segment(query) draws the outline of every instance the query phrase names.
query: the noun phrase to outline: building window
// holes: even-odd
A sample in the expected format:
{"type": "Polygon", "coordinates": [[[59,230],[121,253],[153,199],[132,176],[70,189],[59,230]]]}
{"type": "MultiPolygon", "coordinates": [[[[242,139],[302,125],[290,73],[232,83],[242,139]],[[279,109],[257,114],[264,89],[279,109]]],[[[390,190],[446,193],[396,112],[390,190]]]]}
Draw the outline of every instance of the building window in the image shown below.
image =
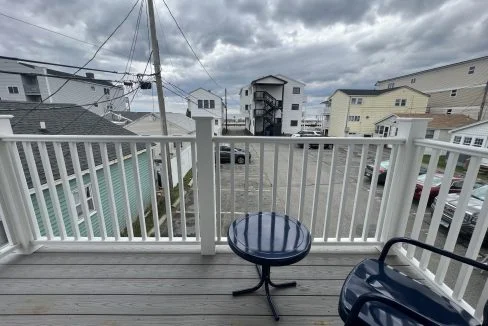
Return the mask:
{"type": "Polygon", "coordinates": [[[209,101],[208,100],[204,100],[204,108],[209,108],[209,101]]]}
{"type": "Polygon", "coordinates": [[[198,108],[201,108],[199,109],[203,108],[203,101],[202,100],[198,100],[198,108]]]}
{"type": "Polygon", "coordinates": [[[219,124],[218,120],[215,120],[215,125],[218,126],[219,124]]]}
{"type": "Polygon", "coordinates": [[[104,94],[106,95],[110,95],[110,89],[106,88],[104,88],[104,94]]]}
{"type": "Polygon", "coordinates": [[[245,110],[248,110],[249,109],[249,105],[246,104],[245,106],[245,110]]]}
{"type": "Polygon", "coordinates": [[[359,122],[360,120],[360,116],[358,115],[351,115],[348,117],[348,121],[355,122],[359,122]]]}
{"type": "Polygon", "coordinates": [[[293,92],[292,90],[293,94],[300,94],[300,87],[293,87],[293,92]]]}
{"type": "Polygon", "coordinates": [[[406,106],[407,99],[396,99],[395,102],[395,106],[406,106]]]}
{"type": "Polygon", "coordinates": [[[394,88],[394,82],[390,83],[388,83],[388,89],[394,88]]]}
{"type": "Polygon", "coordinates": [[[460,136],[454,136],[453,143],[456,144],[460,144],[461,140],[462,137],[460,136]]]}
{"type": "Polygon", "coordinates": [[[457,89],[453,89],[455,90],[451,90],[451,94],[450,95],[451,97],[455,97],[457,94],[457,89]]]}
{"type": "Polygon", "coordinates": [[[292,110],[299,110],[299,104],[292,104],[291,109],[292,110]]]}
{"type": "Polygon", "coordinates": [[[484,139],[482,138],[475,138],[473,145],[473,146],[478,147],[482,147],[484,139]]]}
{"type": "Polygon", "coordinates": [[[451,113],[452,115],[452,109],[447,109],[446,114],[450,115],[451,113]]]}
{"type": "Polygon", "coordinates": [[[295,127],[293,126],[298,126],[298,120],[291,120],[290,122],[290,126],[295,127]]]}
{"type": "Polygon", "coordinates": [[[362,98],[353,98],[355,97],[351,98],[351,104],[356,105],[361,105],[362,103],[362,98]]]}
{"type": "Polygon", "coordinates": [[[435,130],[431,129],[427,129],[425,137],[427,139],[433,139],[434,137],[435,130]]]}
{"type": "MultiPolygon", "coordinates": [[[[72,191],[72,192],[74,199],[76,209],[78,216],[78,223],[84,222],[84,218],[81,201],[82,200],[82,196],[80,196],[78,189],[76,189],[72,191]]],[[[95,212],[94,202],[93,199],[91,185],[86,185],[85,184],[84,189],[86,196],[86,201],[90,215],[95,212]]]]}
{"type": "Polygon", "coordinates": [[[463,145],[468,145],[468,147],[471,143],[472,139],[472,137],[465,137],[463,141],[463,145]]]}
{"type": "Polygon", "coordinates": [[[248,96],[248,90],[245,90],[245,96],[248,96]]]}
{"type": "Polygon", "coordinates": [[[475,66],[470,66],[468,72],[468,74],[474,74],[475,68],[475,66]]]}
{"type": "Polygon", "coordinates": [[[411,80],[411,84],[414,84],[416,82],[416,78],[412,78],[411,80]]]}
{"type": "Polygon", "coordinates": [[[19,92],[18,87],[14,86],[9,86],[8,88],[8,92],[11,94],[18,94],[19,92]]]}
{"type": "Polygon", "coordinates": [[[213,109],[215,108],[215,101],[214,100],[210,100],[210,108],[213,109]]]}
{"type": "Polygon", "coordinates": [[[90,87],[92,91],[95,91],[95,89],[96,91],[95,86],[91,85],[93,86],[90,87]]]}

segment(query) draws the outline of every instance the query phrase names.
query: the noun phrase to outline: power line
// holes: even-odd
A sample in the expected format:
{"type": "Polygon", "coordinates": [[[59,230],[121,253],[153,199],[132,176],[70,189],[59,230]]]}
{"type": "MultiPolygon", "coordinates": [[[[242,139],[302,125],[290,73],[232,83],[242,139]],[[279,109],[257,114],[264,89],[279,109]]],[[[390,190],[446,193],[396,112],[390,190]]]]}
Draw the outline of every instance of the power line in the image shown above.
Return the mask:
{"type": "MultiPolygon", "coordinates": [[[[80,68],[72,74],[72,76],[76,76],[76,72],[77,73],[82,69],[88,65],[96,56],[102,48],[126,21],[136,6],[138,4],[139,0],[137,0],[132,7],[128,13],[124,18],[114,30],[107,38],[97,49],[91,58],[80,68]]],[[[33,108],[26,113],[26,115],[30,113],[32,111],[38,108],[42,103],[56,94],[72,79],[68,78],[67,78],[65,82],[54,92],[44,99],[41,99],[41,102],[33,108]]],[[[16,124],[12,124],[14,126],[18,123],[24,118],[22,116],[22,118],[18,120],[16,124]]]]}
{"type": "Polygon", "coordinates": [[[165,0],[162,0],[168,11],[175,23],[181,34],[185,40],[193,54],[210,79],[220,88],[224,88],[212,77],[203,64],[194,50],[187,38],[185,34],[178,23],[175,17],[171,11],[165,0]]]}
{"type": "MultiPolygon", "coordinates": [[[[93,79],[81,76],[71,76],[70,79],[88,84],[93,84],[100,85],[102,84],[98,82],[117,82],[115,83],[121,82],[121,79],[117,80],[101,79],[93,79]]],[[[32,76],[48,77],[53,78],[66,79],[67,77],[65,76],[49,74],[34,73],[30,73],[27,75],[32,76]]],[[[0,70],[0,73],[18,75],[25,75],[25,73],[4,70],[0,70]]],[[[111,85],[105,85],[104,86],[111,87],[115,87],[117,86],[111,85]]]]}
{"type": "MultiPolygon", "coordinates": [[[[92,46],[98,47],[98,45],[93,43],[92,43],[76,38],[69,35],[58,32],[39,25],[34,24],[18,18],[8,15],[4,13],[0,12],[0,15],[19,22],[41,29],[70,39],[82,43],[92,46]]],[[[105,49],[103,50],[107,51],[121,55],[122,54],[109,49],[105,49]]]]}
{"type": "Polygon", "coordinates": [[[129,53],[129,58],[126,64],[125,71],[130,72],[130,69],[132,65],[133,55],[134,55],[136,46],[140,23],[142,15],[142,11],[144,3],[144,1],[142,1],[140,6],[138,15],[136,23],[136,26],[133,38],[131,43],[131,47],[129,53]]]}

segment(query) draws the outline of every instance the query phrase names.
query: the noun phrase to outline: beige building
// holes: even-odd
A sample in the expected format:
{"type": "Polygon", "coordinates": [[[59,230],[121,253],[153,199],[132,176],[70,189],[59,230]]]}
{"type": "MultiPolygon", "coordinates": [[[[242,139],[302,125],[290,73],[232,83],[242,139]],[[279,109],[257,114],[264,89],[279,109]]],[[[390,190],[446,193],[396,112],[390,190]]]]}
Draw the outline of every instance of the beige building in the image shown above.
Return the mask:
{"type": "Polygon", "coordinates": [[[373,136],[375,129],[375,122],[388,115],[394,113],[425,113],[426,111],[429,95],[423,93],[409,87],[400,87],[381,90],[351,89],[338,89],[329,97],[330,105],[330,119],[329,136],[343,137],[348,135],[373,136]]]}
{"type": "Polygon", "coordinates": [[[427,112],[437,114],[463,114],[475,119],[479,120],[479,113],[483,112],[481,119],[486,119],[488,116],[486,112],[487,107],[486,100],[488,88],[488,56],[478,58],[442,66],[376,82],[377,89],[381,90],[391,88],[402,86],[409,86],[430,95],[427,112]]]}

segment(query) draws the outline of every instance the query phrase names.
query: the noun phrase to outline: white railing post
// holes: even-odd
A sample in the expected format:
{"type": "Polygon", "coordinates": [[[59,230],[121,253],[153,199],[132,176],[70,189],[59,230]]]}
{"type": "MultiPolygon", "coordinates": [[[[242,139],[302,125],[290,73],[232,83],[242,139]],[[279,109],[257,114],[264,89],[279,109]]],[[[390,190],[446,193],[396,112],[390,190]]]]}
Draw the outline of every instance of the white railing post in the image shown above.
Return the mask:
{"type": "MultiPolygon", "coordinates": [[[[33,234],[29,222],[29,218],[34,218],[29,216],[25,203],[30,198],[24,198],[24,194],[21,187],[21,182],[16,175],[16,166],[9,150],[9,144],[4,141],[0,141],[0,188],[4,190],[0,192],[0,203],[3,209],[4,216],[3,217],[14,243],[20,245],[23,252],[30,253],[32,249],[33,234]]],[[[9,115],[2,115],[0,118],[0,137],[13,134],[10,121],[13,116],[9,115]]],[[[15,150],[17,150],[14,144],[15,150]]]]}
{"type": "Polygon", "coordinates": [[[214,148],[212,139],[213,135],[213,116],[204,110],[200,111],[194,112],[192,116],[196,123],[196,133],[197,171],[192,171],[197,173],[198,187],[199,190],[197,198],[200,211],[199,217],[200,221],[201,245],[201,255],[215,255],[215,230],[216,216],[215,193],[215,161],[214,148]]]}
{"type": "Polygon", "coordinates": [[[420,166],[422,154],[419,156],[418,148],[414,144],[414,140],[425,138],[428,122],[432,119],[420,118],[397,118],[397,124],[398,132],[397,136],[406,139],[406,143],[400,146],[397,161],[394,171],[392,185],[396,185],[390,188],[390,192],[384,195],[388,196],[388,204],[384,221],[384,225],[380,241],[385,242],[390,238],[396,236],[403,236],[404,234],[410,208],[414,192],[415,183],[420,166]]]}

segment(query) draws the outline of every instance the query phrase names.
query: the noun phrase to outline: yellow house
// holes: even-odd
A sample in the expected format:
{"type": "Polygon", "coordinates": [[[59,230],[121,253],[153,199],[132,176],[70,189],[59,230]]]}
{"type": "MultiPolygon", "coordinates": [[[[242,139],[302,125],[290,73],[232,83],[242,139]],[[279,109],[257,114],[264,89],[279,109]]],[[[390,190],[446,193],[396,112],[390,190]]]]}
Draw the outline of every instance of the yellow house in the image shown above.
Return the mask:
{"type": "Polygon", "coordinates": [[[341,137],[349,135],[357,135],[372,136],[375,131],[375,122],[389,114],[402,113],[426,113],[429,96],[426,94],[407,86],[379,90],[357,89],[338,89],[328,98],[331,102],[330,111],[330,119],[329,136],[341,137]]]}

